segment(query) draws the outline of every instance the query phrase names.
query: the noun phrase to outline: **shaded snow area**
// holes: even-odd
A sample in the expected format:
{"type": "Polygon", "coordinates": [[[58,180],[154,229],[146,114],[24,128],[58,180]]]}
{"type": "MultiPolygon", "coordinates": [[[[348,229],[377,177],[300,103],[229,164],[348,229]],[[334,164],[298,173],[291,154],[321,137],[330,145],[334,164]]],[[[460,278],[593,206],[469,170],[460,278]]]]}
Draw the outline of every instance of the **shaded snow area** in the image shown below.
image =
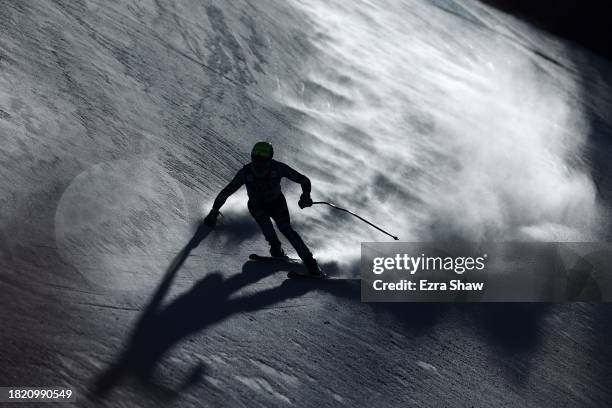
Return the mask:
{"type": "Polygon", "coordinates": [[[284,185],[294,223],[333,280],[323,282],[289,282],[285,273],[301,268],[297,264],[247,262],[249,253],[267,251],[266,243],[246,210],[244,189],[228,200],[217,228],[198,227],[217,193],[248,158],[253,142],[269,139],[275,147],[276,156],[312,178],[314,200],[328,200],[359,213],[407,241],[452,239],[573,241],[608,240],[612,182],[609,162],[612,102],[610,63],[473,0],[352,1],[331,0],[253,1],[137,0],[131,1],[7,0],[0,3],[0,321],[0,386],[72,386],[77,394],[77,406],[140,407],[214,407],[607,406],[612,404],[611,308],[604,305],[361,304],[357,265],[361,241],[384,241],[388,238],[347,215],[326,207],[298,208],[299,187],[284,185]]]}

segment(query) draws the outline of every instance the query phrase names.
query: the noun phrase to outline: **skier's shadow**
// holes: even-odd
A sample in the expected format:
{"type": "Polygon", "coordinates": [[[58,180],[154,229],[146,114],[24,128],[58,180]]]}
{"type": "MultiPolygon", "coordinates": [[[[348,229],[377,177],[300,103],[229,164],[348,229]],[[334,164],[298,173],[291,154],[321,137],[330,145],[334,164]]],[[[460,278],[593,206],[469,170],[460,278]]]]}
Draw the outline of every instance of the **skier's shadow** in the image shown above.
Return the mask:
{"type": "Polygon", "coordinates": [[[218,272],[210,274],[196,283],[189,291],[181,295],[165,307],[161,307],[161,303],[167,293],[176,274],[192,249],[196,247],[211,231],[207,226],[202,225],[187,245],[174,259],[148,305],[135,326],[130,338],[120,356],[95,382],[92,397],[103,397],[125,376],[132,375],[141,380],[143,385],[151,385],[150,389],[155,390],[170,398],[176,396],[178,392],[197,380],[203,370],[202,366],[197,366],[177,390],[170,390],[152,382],[151,377],[157,364],[170,349],[184,338],[237,313],[259,309],[285,300],[303,295],[311,289],[306,285],[296,285],[284,284],[252,294],[229,299],[234,292],[278,271],[298,271],[301,265],[282,262],[258,263],[250,260],[243,265],[241,273],[225,278],[218,272]]]}

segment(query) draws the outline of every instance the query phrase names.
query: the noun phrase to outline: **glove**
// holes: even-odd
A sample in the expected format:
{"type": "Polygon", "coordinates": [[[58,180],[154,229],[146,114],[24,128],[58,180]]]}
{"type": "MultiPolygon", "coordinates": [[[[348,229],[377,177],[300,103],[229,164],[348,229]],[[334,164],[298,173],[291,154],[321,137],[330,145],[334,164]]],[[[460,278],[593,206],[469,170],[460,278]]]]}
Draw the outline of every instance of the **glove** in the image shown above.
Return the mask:
{"type": "Polygon", "coordinates": [[[218,210],[212,209],[209,213],[204,219],[204,223],[209,226],[213,227],[216,225],[219,212],[218,210]]]}
{"type": "Polygon", "coordinates": [[[313,202],[310,196],[302,194],[298,202],[298,206],[302,209],[306,207],[309,207],[313,205],[313,202]]]}

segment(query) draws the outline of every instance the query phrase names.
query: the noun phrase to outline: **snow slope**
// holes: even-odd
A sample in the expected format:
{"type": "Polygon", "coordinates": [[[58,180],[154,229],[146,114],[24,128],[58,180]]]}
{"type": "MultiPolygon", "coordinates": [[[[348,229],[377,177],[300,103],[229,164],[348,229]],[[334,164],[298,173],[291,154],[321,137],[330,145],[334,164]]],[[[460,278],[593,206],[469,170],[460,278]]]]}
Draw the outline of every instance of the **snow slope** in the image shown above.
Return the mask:
{"type": "Polygon", "coordinates": [[[393,305],[360,303],[355,268],[360,242],[386,238],[345,216],[320,208],[298,210],[296,186],[285,186],[295,224],[337,281],[301,284],[284,280],[290,266],[246,263],[248,253],[265,250],[265,243],[244,207],[244,191],[228,200],[221,225],[213,231],[196,228],[216,194],[247,158],[250,145],[264,138],[275,144],[278,157],[312,177],[314,198],[328,199],[368,216],[405,240],[468,239],[607,240],[610,187],[608,166],[610,93],[609,63],[473,1],[344,2],[315,0],[283,2],[137,1],[113,2],[42,0],[34,2],[7,1],[0,4],[0,132],[1,136],[0,313],[5,329],[0,332],[0,385],[74,386],[81,406],[465,406],[604,406],[610,404],[610,308],[602,305],[393,305]]]}

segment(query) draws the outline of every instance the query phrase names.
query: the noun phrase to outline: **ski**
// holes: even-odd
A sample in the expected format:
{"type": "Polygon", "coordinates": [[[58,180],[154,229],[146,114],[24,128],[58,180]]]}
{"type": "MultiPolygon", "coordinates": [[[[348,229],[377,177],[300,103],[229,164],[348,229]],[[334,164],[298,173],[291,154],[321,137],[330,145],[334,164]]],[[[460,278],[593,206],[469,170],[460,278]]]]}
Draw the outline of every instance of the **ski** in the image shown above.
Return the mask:
{"type": "MultiPolygon", "coordinates": [[[[254,253],[249,255],[249,259],[255,261],[281,261],[294,263],[298,263],[302,264],[301,260],[297,258],[285,257],[281,257],[263,256],[254,253]]],[[[287,277],[291,279],[306,279],[319,280],[328,278],[328,275],[324,273],[320,274],[300,273],[291,271],[287,273],[287,277]]]]}
{"type": "Polygon", "coordinates": [[[280,261],[293,262],[297,262],[301,263],[301,260],[297,258],[293,258],[285,256],[286,257],[280,257],[266,256],[255,254],[254,253],[249,255],[249,259],[251,260],[258,261],[280,261]]]}
{"type": "Polygon", "coordinates": [[[300,273],[299,273],[291,271],[287,273],[287,278],[292,279],[301,279],[316,280],[320,280],[327,279],[328,275],[324,273],[320,274],[300,273]]]}

